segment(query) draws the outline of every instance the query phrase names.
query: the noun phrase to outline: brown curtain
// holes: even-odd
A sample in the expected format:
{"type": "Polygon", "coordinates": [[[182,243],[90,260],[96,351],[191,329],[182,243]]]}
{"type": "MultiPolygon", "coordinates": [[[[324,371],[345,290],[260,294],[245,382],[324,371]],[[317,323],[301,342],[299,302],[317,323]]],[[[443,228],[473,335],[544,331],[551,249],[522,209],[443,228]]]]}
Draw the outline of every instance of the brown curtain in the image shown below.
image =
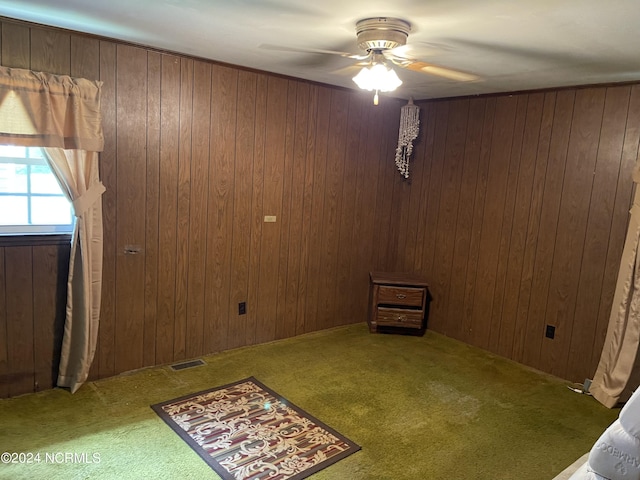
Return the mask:
{"type": "Polygon", "coordinates": [[[75,392],[87,378],[95,351],[99,321],[102,271],[102,219],[101,196],[105,189],[99,179],[97,152],[102,151],[104,142],[102,133],[100,109],[100,96],[101,82],[12,68],[0,67],[0,144],[43,147],[50,166],[68,199],[72,202],[76,223],[73,235],[68,282],[67,307],[58,384],[75,392]]]}
{"type": "Polygon", "coordinates": [[[589,392],[603,405],[612,408],[619,403],[627,401],[637,387],[638,369],[638,348],[640,337],[640,257],[639,253],[640,227],[640,192],[638,188],[640,181],[640,172],[637,165],[633,175],[635,185],[634,201],[632,208],[615,291],[606,338],[600,360],[589,392]]]}
{"type": "Polygon", "coordinates": [[[105,188],[99,179],[98,153],[81,150],[65,150],[48,146],[44,151],[51,167],[68,199],[72,202],[76,223],[72,239],[68,283],[66,316],[58,381],[58,386],[69,387],[73,393],[86,381],[96,348],[100,311],[102,276],[103,233],[101,196],[105,188]]]}

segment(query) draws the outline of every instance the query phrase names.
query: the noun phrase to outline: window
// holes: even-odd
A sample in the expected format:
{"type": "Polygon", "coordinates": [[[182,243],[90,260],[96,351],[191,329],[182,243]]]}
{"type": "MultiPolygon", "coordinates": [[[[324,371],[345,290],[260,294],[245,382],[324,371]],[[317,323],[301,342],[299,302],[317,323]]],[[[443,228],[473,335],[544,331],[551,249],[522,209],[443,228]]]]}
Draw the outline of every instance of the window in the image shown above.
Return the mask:
{"type": "Polygon", "coordinates": [[[0,234],[11,235],[54,233],[69,233],[73,231],[74,223],[70,202],[66,198],[45,159],[41,148],[0,145],[0,234]]]}

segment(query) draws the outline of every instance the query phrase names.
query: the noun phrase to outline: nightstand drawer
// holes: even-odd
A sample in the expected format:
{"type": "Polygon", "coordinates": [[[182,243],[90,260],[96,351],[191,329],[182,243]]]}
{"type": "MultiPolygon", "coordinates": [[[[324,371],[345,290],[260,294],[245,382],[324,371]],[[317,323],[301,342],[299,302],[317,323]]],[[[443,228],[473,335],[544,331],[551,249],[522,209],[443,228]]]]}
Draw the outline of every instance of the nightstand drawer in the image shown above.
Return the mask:
{"type": "Polygon", "coordinates": [[[423,335],[426,329],[427,318],[430,298],[427,281],[415,274],[399,272],[370,272],[369,305],[367,321],[371,333],[383,332],[394,333],[403,333],[413,335],[423,335]]]}
{"type": "Polygon", "coordinates": [[[423,299],[425,292],[425,288],[396,287],[391,286],[379,286],[378,297],[378,304],[393,305],[422,308],[423,304],[423,299]]]}
{"type": "Polygon", "coordinates": [[[423,318],[423,311],[406,310],[402,309],[394,309],[381,307],[377,309],[377,325],[382,326],[390,326],[397,327],[414,328],[418,329],[422,328],[423,318]]]}

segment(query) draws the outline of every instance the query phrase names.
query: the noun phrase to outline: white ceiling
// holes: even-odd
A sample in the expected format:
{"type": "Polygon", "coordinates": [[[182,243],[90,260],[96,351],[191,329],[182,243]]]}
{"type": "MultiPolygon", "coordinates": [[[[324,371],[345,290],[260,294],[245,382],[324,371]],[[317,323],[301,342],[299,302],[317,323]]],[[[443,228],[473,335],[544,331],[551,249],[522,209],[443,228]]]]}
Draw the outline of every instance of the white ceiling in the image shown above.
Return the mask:
{"type": "Polygon", "coordinates": [[[423,99],[565,86],[640,80],[640,0],[323,0],[319,1],[299,0],[0,0],[0,15],[118,39],[171,51],[354,89],[351,77],[358,71],[348,67],[356,61],[334,55],[266,49],[264,45],[361,53],[356,45],[355,24],[359,19],[383,16],[403,18],[412,25],[405,54],[420,60],[477,75],[479,80],[462,82],[396,68],[404,83],[393,95],[397,97],[423,99]]]}

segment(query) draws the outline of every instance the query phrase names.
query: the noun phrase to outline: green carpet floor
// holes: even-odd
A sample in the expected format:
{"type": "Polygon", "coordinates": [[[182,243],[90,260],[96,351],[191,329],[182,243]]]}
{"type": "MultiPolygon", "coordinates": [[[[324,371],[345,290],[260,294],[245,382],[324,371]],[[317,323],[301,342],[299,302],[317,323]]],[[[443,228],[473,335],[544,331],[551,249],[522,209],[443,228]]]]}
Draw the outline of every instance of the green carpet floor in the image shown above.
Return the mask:
{"type": "Polygon", "coordinates": [[[369,333],[364,323],[203,357],[207,365],[176,372],[167,367],[158,367],[85,384],[74,396],[61,388],[0,401],[0,452],[40,453],[40,464],[0,464],[0,479],[215,479],[220,478],[148,407],[155,403],[253,376],[292,402],[362,446],[362,450],[310,477],[316,480],[401,480],[405,479],[458,480],[549,480],[589,449],[605,428],[618,416],[619,411],[606,409],[592,398],[568,390],[565,382],[429,331],[422,337],[369,333]]]}

